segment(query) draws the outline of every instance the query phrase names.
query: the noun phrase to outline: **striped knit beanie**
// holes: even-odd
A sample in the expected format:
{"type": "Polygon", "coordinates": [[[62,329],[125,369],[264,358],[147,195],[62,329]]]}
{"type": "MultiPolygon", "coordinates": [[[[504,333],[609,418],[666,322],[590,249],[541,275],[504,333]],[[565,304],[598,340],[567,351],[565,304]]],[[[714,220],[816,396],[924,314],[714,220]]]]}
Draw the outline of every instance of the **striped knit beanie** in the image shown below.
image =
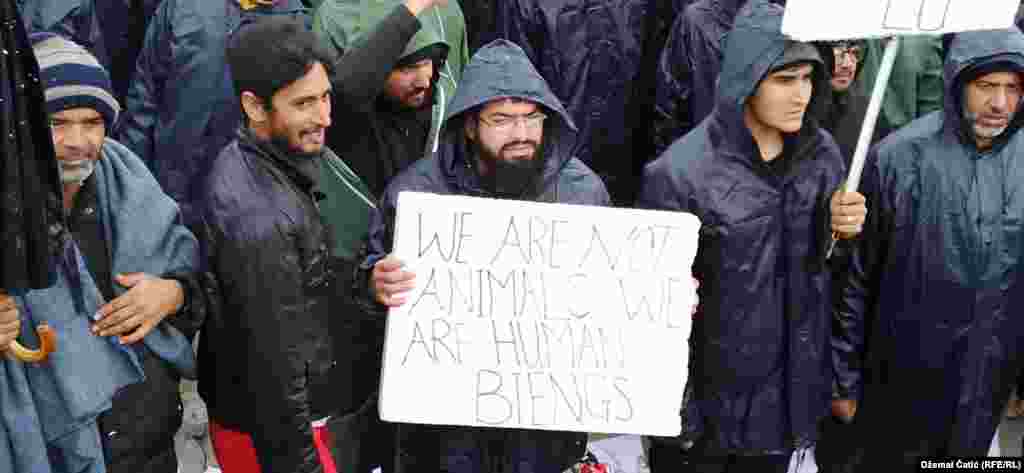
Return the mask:
{"type": "Polygon", "coordinates": [[[91,53],[79,45],[60,36],[49,33],[35,33],[30,36],[33,50],[39,64],[41,77],[44,84],[47,113],[51,114],[73,108],[92,108],[103,116],[109,131],[116,122],[121,107],[113,96],[109,74],[91,53]]]}

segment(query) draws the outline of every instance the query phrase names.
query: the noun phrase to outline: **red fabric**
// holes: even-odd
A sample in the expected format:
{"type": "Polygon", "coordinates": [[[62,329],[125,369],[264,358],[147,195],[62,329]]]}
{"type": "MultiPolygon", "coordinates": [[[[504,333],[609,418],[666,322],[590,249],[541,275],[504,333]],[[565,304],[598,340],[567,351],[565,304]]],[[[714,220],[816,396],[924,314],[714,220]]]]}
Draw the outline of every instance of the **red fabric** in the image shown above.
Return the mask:
{"type": "Polygon", "coordinates": [[[321,464],[325,473],[338,473],[331,451],[330,445],[333,445],[333,437],[326,425],[318,425],[314,424],[313,429],[313,436],[314,442],[319,458],[321,464]]]}
{"type": "Polygon", "coordinates": [[[607,465],[601,464],[583,464],[580,469],[580,473],[609,473],[607,465]]]}
{"type": "Polygon", "coordinates": [[[209,426],[214,452],[218,463],[224,473],[262,473],[254,445],[249,434],[227,429],[210,420],[209,426]]]}
{"type": "MultiPolygon", "coordinates": [[[[212,443],[217,461],[224,473],[262,473],[255,448],[250,435],[246,433],[229,430],[212,421],[209,424],[212,443]]],[[[333,443],[333,438],[326,425],[313,425],[313,441],[324,473],[338,473],[330,448],[333,443]]]]}

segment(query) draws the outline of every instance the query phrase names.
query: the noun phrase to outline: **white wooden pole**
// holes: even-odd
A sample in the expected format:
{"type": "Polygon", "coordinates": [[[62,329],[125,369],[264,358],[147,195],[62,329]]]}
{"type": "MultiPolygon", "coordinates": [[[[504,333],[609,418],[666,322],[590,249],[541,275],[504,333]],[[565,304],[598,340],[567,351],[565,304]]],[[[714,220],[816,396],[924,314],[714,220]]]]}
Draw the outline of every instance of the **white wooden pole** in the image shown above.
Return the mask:
{"type": "Polygon", "coordinates": [[[870,147],[876,124],[886,92],[888,84],[900,45],[901,38],[897,36],[889,39],[878,74],[875,81],[871,98],[866,113],[844,189],[848,192],[853,192],[857,190],[868,151],[870,147]]]}
{"type": "MultiPolygon", "coordinates": [[[[843,187],[843,192],[853,192],[857,190],[880,111],[883,103],[888,84],[900,45],[900,36],[895,36],[888,40],[880,68],[874,84],[872,93],[859,136],[847,179],[843,187]]],[[[831,242],[826,258],[830,257],[834,249],[838,235],[833,233],[831,242]]]]}

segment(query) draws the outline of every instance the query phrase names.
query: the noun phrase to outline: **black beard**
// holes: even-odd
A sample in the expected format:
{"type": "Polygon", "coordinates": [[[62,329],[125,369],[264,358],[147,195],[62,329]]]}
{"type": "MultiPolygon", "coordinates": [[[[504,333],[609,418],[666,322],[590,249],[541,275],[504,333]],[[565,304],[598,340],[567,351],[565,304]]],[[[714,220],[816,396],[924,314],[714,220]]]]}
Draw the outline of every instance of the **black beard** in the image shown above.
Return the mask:
{"type": "MultiPolygon", "coordinates": [[[[507,160],[497,156],[482,157],[488,160],[491,167],[490,173],[482,177],[482,183],[485,189],[491,192],[496,197],[506,199],[528,199],[534,194],[545,165],[546,159],[542,144],[538,144],[535,148],[536,155],[531,160],[507,160]]],[[[489,154],[485,150],[478,148],[478,154],[489,154]]],[[[514,143],[506,146],[516,145],[514,143]]]]}
{"type": "Polygon", "coordinates": [[[272,135],[270,141],[272,145],[287,156],[303,159],[311,159],[320,156],[321,152],[306,153],[292,146],[287,136],[272,135]]]}

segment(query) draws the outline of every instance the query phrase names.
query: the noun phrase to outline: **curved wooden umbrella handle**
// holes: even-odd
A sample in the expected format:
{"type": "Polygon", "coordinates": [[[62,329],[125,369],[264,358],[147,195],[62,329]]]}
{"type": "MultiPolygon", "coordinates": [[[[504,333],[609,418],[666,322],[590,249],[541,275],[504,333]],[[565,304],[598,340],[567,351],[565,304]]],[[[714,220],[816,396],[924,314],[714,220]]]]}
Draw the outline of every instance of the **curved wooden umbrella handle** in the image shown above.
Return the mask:
{"type": "Polygon", "coordinates": [[[17,341],[12,341],[8,347],[10,352],[19,360],[25,362],[36,363],[44,361],[57,347],[57,341],[55,332],[45,323],[36,327],[36,331],[40,341],[40,348],[35,350],[26,348],[17,341]]]}

